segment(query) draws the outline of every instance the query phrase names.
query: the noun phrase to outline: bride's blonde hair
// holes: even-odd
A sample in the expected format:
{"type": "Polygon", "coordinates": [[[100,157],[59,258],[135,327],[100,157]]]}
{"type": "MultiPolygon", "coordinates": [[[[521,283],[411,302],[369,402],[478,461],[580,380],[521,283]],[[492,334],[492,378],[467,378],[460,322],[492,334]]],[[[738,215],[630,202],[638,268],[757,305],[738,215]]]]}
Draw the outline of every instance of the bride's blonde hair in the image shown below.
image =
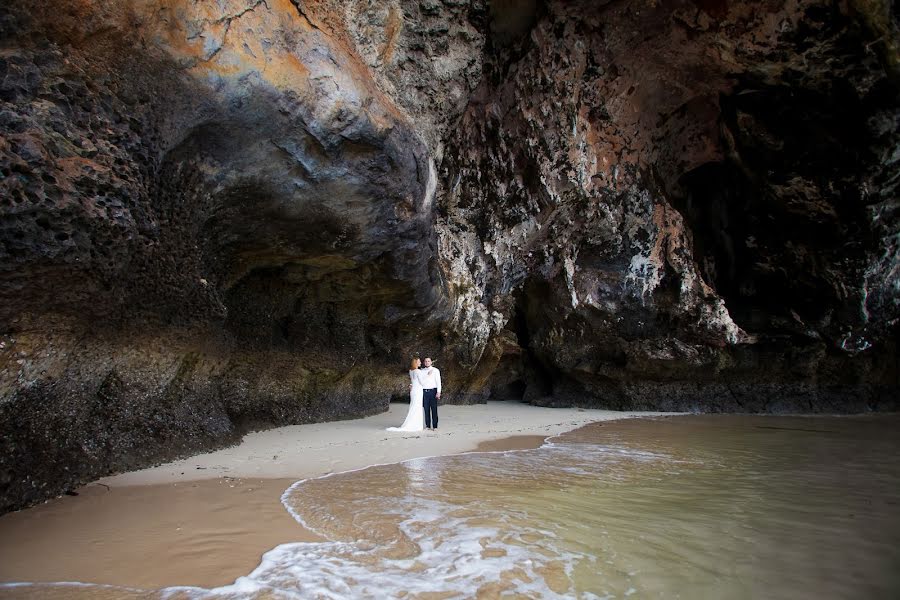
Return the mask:
{"type": "Polygon", "coordinates": [[[421,363],[421,360],[417,357],[412,359],[411,364],[411,370],[413,370],[418,369],[421,363]]]}

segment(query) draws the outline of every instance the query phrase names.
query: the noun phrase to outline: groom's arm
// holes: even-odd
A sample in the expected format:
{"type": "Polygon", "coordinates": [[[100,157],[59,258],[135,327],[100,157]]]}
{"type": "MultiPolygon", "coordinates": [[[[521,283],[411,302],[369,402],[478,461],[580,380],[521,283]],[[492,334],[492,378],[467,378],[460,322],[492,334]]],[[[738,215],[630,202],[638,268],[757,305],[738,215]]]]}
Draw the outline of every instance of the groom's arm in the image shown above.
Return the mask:
{"type": "Polygon", "coordinates": [[[441,390],[442,388],[440,371],[439,369],[435,369],[436,373],[437,387],[437,391],[436,395],[437,399],[439,399],[441,395],[441,390]]]}

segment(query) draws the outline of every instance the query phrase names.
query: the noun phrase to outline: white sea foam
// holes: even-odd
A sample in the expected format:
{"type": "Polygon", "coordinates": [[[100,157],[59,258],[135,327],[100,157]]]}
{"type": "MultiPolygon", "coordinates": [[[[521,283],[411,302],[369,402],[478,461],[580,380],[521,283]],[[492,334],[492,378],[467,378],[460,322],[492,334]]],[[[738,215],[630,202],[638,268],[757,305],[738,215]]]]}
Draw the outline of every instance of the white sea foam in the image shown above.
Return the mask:
{"type": "MultiPolygon", "coordinates": [[[[361,544],[337,542],[283,544],[265,554],[259,567],[246,577],[240,578],[232,585],[209,590],[183,587],[164,589],[163,598],[188,596],[197,599],[252,596],[264,593],[276,598],[325,598],[370,597],[389,598],[427,592],[449,592],[452,598],[472,598],[481,586],[497,581],[498,574],[517,569],[526,576],[510,579],[511,591],[533,597],[552,598],[568,597],[552,592],[538,571],[550,561],[534,553],[534,545],[521,541],[522,531],[509,537],[509,542],[503,539],[496,528],[466,526],[462,519],[441,519],[440,535],[425,538],[416,526],[421,523],[418,513],[402,524],[404,533],[419,544],[420,553],[413,558],[396,560],[383,557],[378,550],[363,549],[361,544]],[[491,538],[490,549],[505,551],[505,555],[484,557],[481,539],[491,538]]],[[[578,559],[577,554],[557,554],[557,560],[572,562],[578,559]]]]}

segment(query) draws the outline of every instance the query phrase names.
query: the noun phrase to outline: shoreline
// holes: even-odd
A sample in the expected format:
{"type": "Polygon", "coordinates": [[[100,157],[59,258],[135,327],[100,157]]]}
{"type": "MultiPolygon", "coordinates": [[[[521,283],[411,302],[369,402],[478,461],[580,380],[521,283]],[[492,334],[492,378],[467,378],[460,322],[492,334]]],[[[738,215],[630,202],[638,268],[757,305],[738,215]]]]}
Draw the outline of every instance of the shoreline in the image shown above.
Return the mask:
{"type": "Polygon", "coordinates": [[[401,422],[409,405],[395,402],[387,412],[361,419],[282,427],[249,434],[236,446],[145,469],[103,478],[78,489],[78,496],[63,496],[37,506],[0,517],[0,583],[73,581],[152,589],[177,586],[215,587],[228,584],[256,568],[263,553],[283,543],[322,541],[293,518],[281,502],[281,495],[298,481],[412,459],[475,452],[498,452],[539,448],[546,439],[593,422],[681,414],[536,407],[516,402],[493,402],[485,405],[441,406],[441,426],[437,432],[386,432],[387,427],[401,422]]]}
{"type": "Polygon", "coordinates": [[[305,479],[331,473],[354,470],[367,466],[470,451],[482,443],[519,435],[549,436],[558,435],[591,422],[638,417],[671,416],[685,413],[622,411],[595,409],[537,407],[518,402],[498,401],[475,405],[445,405],[440,407],[441,426],[438,431],[404,432],[387,432],[386,428],[402,422],[408,407],[407,403],[392,403],[387,412],[359,419],[287,426],[247,434],[238,445],[148,468],[101,478],[95,482],[112,487],[146,485],[214,479],[219,477],[279,479],[284,478],[305,479]]]}

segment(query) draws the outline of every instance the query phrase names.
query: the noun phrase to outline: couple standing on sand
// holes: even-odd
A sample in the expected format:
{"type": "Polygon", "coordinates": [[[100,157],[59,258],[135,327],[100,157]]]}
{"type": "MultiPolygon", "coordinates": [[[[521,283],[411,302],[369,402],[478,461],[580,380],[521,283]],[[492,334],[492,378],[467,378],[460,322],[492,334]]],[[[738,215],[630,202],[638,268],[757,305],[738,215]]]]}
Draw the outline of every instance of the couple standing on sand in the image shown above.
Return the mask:
{"type": "Polygon", "coordinates": [[[436,430],[438,426],[437,402],[441,395],[441,378],[439,369],[433,366],[431,357],[424,357],[424,366],[418,358],[414,358],[409,373],[411,381],[410,388],[410,406],[406,417],[401,427],[389,427],[388,431],[422,431],[423,427],[432,430],[436,430]]]}

